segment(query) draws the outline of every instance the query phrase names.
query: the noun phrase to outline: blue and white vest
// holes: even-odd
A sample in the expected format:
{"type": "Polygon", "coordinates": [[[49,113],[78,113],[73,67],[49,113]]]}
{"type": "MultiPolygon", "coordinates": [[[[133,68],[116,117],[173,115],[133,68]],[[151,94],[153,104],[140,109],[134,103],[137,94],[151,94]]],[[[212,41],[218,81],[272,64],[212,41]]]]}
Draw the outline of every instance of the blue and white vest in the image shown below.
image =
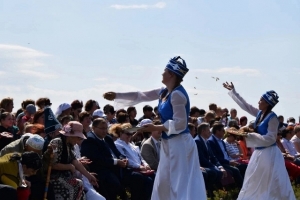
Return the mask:
{"type": "Polygon", "coordinates": [[[258,133],[262,135],[266,135],[267,134],[268,124],[271,118],[276,117],[277,119],[277,115],[273,112],[269,113],[267,117],[257,126],[257,122],[258,122],[261,117],[262,113],[262,111],[259,111],[257,115],[256,120],[254,125],[255,129],[257,127],[257,129],[258,133]]]}
{"type": "MultiPolygon", "coordinates": [[[[257,123],[261,117],[262,113],[262,111],[259,111],[256,118],[255,125],[254,123],[254,128],[256,128],[257,132],[261,135],[266,135],[268,131],[268,124],[271,118],[276,117],[277,120],[277,115],[273,112],[269,113],[265,119],[257,126],[257,123]]],[[[257,147],[254,149],[263,149],[268,147],[257,147]]],[[[274,144],[273,144],[269,146],[274,146],[276,145],[276,141],[274,144]]]]}
{"type": "MultiPolygon", "coordinates": [[[[170,93],[165,101],[162,101],[162,98],[159,99],[158,109],[160,117],[162,124],[163,124],[168,120],[173,120],[173,110],[171,102],[171,96],[174,91],[179,91],[183,93],[187,100],[187,102],[185,106],[187,120],[186,129],[181,132],[180,134],[187,133],[189,133],[188,124],[188,118],[190,111],[190,104],[188,95],[184,88],[181,85],[177,87],[170,93]]],[[[164,132],[162,132],[162,138],[164,139],[168,139],[178,135],[178,134],[172,134],[169,136],[164,132]]],[[[163,89],[162,89],[160,93],[160,97],[167,89],[167,88],[163,89]]]]}

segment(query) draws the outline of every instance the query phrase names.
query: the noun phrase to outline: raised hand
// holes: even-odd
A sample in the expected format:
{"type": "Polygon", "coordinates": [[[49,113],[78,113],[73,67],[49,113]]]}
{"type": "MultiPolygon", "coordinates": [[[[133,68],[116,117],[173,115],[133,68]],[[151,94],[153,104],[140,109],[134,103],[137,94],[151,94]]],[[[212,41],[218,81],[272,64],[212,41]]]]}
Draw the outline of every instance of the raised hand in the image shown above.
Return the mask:
{"type": "Polygon", "coordinates": [[[233,90],[234,88],[234,86],[232,82],[230,84],[227,82],[225,83],[223,83],[223,87],[229,90],[233,90]]]}
{"type": "Polygon", "coordinates": [[[107,92],[103,94],[104,99],[110,100],[111,101],[115,99],[116,97],[116,93],[114,92],[107,92]]]}

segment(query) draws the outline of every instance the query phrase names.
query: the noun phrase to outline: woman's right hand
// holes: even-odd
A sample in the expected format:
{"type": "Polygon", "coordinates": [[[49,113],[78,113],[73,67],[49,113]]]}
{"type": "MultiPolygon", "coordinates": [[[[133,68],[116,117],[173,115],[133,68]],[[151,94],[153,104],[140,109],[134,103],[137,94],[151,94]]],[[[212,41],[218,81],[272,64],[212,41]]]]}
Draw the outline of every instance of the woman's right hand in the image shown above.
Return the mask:
{"type": "Polygon", "coordinates": [[[104,99],[110,100],[111,101],[115,99],[116,97],[116,93],[114,92],[107,92],[103,94],[104,99]]]}
{"type": "Polygon", "coordinates": [[[233,90],[234,88],[234,86],[232,82],[230,84],[227,82],[225,83],[223,83],[223,87],[229,90],[233,90]]]}

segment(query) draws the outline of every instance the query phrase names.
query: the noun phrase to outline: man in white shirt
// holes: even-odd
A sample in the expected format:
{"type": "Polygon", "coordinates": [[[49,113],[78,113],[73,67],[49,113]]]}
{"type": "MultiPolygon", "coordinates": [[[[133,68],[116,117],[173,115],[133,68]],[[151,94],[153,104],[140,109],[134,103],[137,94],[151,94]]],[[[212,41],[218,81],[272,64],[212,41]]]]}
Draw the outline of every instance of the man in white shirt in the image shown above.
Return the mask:
{"type": "Polygon", "coordinates": [[[292,156],[294,156],[294,163],[300,166],[300,160],[299,158],[300,154],[298,154],[292,141],[291,140],[294,134],[293,128],[289,128],[289,127],[282,131],[282,137],[281,142],[286,151],[287,152],[292,156]]]}

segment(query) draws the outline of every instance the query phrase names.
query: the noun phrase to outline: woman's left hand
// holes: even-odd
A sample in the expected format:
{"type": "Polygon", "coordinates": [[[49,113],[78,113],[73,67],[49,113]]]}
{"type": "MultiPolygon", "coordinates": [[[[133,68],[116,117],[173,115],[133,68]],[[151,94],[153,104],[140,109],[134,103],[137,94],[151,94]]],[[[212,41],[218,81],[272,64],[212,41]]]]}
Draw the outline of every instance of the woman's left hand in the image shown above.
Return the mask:
{"type": "Polygon", "coordinates": [[[92,185],[96,187],[99,187],[99,185],[98,185],[96,177],[91,173],[89,173],[89,176],[87,178],[92,185]]]}

